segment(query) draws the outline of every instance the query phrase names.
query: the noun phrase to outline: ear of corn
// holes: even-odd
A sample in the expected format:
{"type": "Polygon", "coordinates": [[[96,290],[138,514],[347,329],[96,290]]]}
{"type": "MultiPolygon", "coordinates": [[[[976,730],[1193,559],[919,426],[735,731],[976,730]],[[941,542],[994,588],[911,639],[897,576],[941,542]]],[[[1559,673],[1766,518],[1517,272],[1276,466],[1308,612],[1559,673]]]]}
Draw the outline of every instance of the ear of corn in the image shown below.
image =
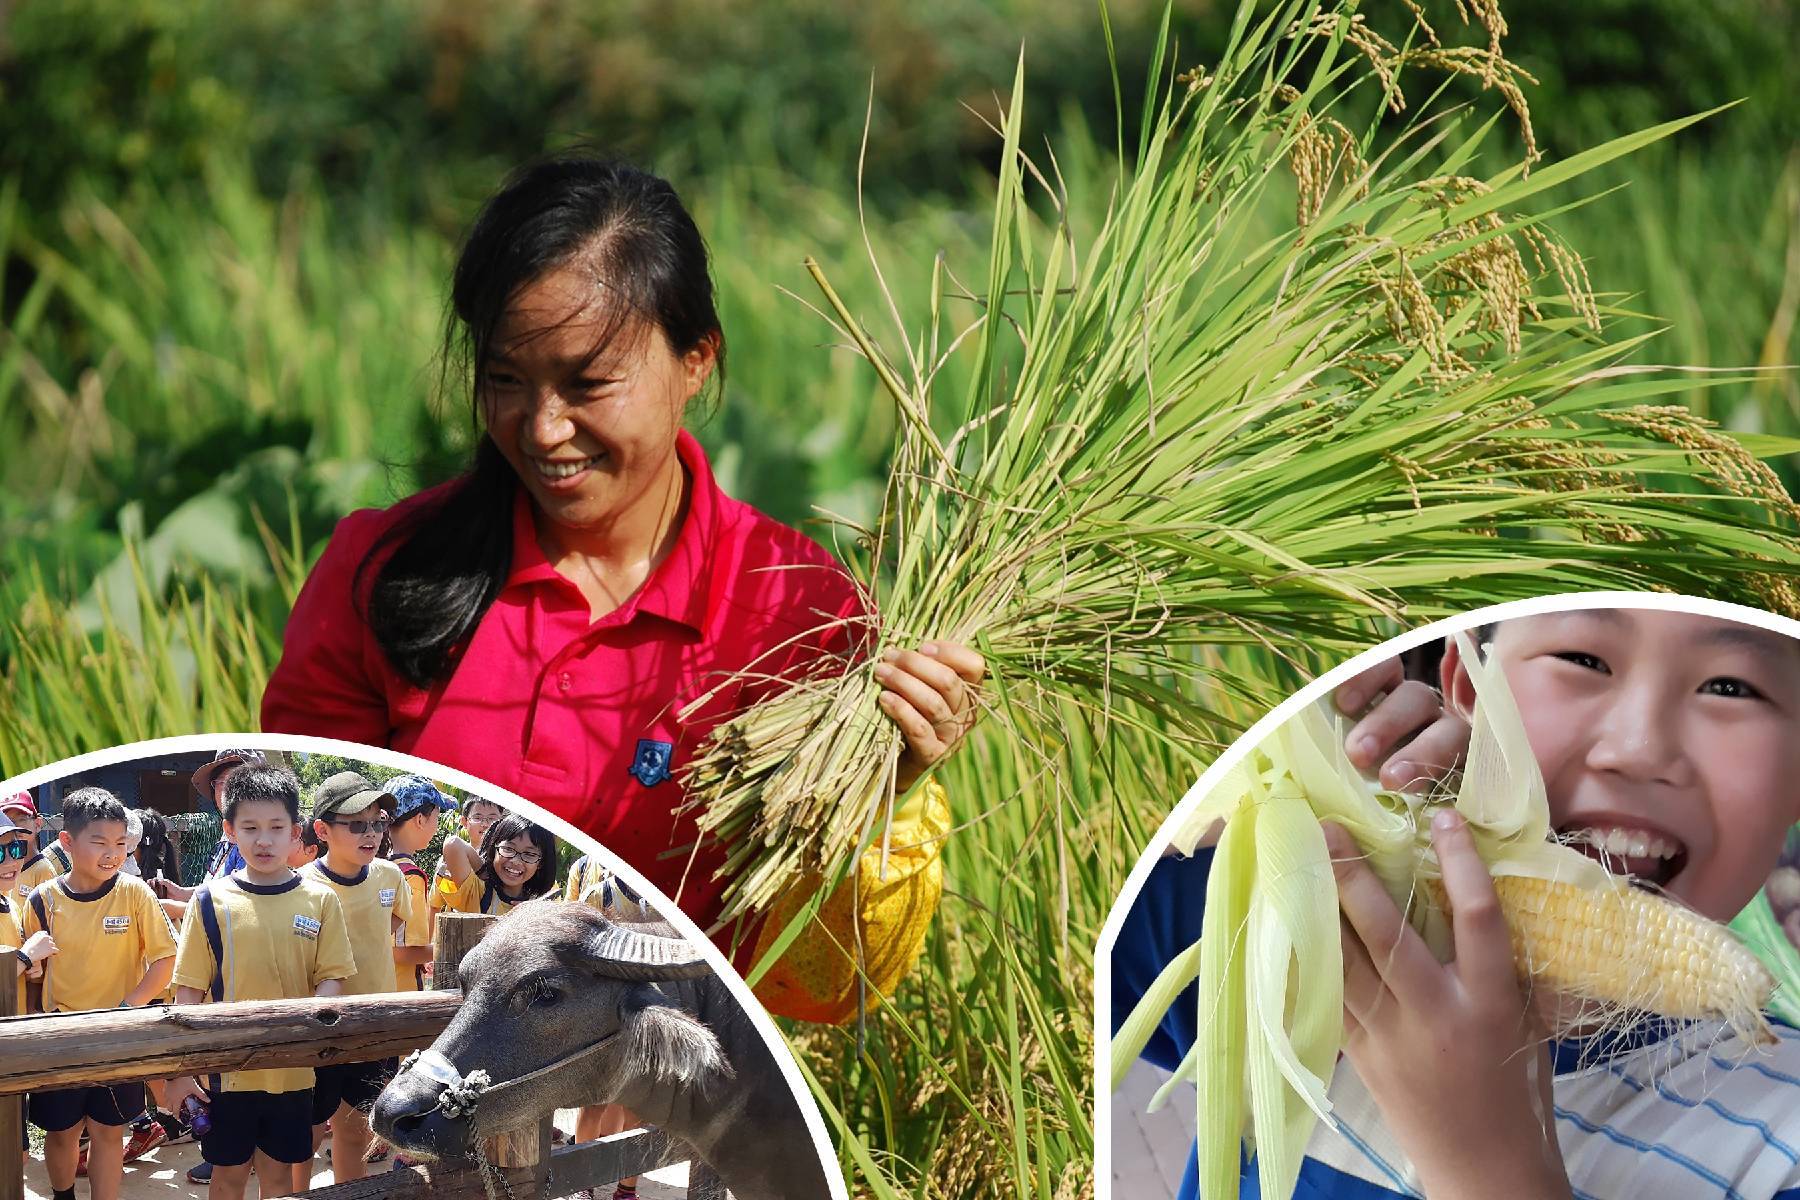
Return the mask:
{"type": "MultiPolygon", "coordinates": [[[[1199,1087],[1199,1166],[1202,1195],[1230,1195],[1237,1186],[1240,1145],[1254,1147],[1264,1200],[1291,1195],[1314,1119],[1331,1119],[1326,1089],[1342,1039],[1342,967],[1335,882],[1319,822],[1333,819],[1350,832],[1397,904],[1442,959],[1452,950],[1445,894],[1429,834],[1428,801],[1381,790],[1358,774],[1343,751],[1344,722],[1320,704],[1284,725],[1202,797],[1172,839],[1178,849],[1190,853],[1204,832],[1224,822],[1212,869],[1200,942],[1163,972],[1113,1040],[1113,1081],[1116,1088],[1163,1013],[1189,981],[1199,978],[1198,1037],[1193,1051],[1156,1099],[1188,1077],[1199,1087]]],[[[1515,703],[1499,667],[1481,661],[1466,634],[1457,641],[1478,696],[1469,756],[1455,800],[1492,875],[1510,930],[1521,983],[1579,1003],[1574,1020],[1650,1012],[1674,1018],[1721,1018],[1750,1041],[1772,1036],[1761,1012],[1774,983],[1757,958],[1722,927],[1663,897],[1631,887],[1591,858],[1552,840],[1546,793],[1515,703]]]]}

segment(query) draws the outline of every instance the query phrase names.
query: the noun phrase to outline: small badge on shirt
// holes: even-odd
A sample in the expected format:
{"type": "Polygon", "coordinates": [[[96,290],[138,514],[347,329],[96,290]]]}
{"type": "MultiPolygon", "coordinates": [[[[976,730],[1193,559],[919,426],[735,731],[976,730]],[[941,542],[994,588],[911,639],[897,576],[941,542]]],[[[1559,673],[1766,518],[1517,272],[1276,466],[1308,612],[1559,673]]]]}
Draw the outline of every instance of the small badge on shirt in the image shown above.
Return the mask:
{"type": "Polygon", "coordinates": [[[386,888],[379,891],[378,898],[379,902],[382,907],[390,908],[394,906],[396,899],[396,890],[391,888],[386,888]]]}
{"type": "Polygon", "coordinates": [[[318,920],[302,914],[296,914],[293,920],[293,927],[296,934],[310,940],[316,940],[321,932],[322,926],[318,920]]]}
{"type": "Polygon", "coordinates": [[[103,919],[103,932],[110,934],[128,932],[130,925],[130,917],[126,915],[119,915],[115,916],[108,916],[103,919]]]}
{"type": "Polygon", "coordinates": [[[646,787],[652,787],[670,778],[673,746],[671,742],[648,739],[640,739],[637,744],[633,762],[628,772],[646,787]]]}

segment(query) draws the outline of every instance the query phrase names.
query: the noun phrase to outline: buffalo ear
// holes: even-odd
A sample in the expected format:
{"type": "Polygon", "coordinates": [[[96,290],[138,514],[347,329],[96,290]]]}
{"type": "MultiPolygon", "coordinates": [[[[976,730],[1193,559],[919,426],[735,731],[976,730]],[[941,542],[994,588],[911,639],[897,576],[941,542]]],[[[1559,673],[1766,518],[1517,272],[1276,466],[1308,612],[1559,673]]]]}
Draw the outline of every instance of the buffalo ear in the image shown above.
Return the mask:
{"type": "Polygon", "coordinates": [[[621,1002],[623,1053],[622,1068],[627,1078],[646,1079],[703,1095],[715,1084],[731,1079],[735,1073],[715,1033],[696,1018],[667,1003],[654,987],[640,986],[621,1002]]]}

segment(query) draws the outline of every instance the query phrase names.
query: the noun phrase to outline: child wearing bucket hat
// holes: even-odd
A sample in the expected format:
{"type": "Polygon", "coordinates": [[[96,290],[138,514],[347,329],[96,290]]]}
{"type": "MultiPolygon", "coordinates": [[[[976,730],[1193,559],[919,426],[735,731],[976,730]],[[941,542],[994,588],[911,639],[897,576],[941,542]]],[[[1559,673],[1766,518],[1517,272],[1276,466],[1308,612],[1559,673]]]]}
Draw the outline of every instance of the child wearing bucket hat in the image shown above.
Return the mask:
{"type": "Polygon", "coordinates": [[[412,898],[412,913],[406,928],[397,933],[394,957],[399,991],[424,991],[431,958],[431,936],[432,914],[429,904],[429,876],[414,857],[429,844],[437,832],[440,813],[455,810],[456,804],[432,783],[419,775],[398,775],[384,782],[382,790],[396,799],[389,835],[390,852],[387,858],[401,869],[412,898]]]}

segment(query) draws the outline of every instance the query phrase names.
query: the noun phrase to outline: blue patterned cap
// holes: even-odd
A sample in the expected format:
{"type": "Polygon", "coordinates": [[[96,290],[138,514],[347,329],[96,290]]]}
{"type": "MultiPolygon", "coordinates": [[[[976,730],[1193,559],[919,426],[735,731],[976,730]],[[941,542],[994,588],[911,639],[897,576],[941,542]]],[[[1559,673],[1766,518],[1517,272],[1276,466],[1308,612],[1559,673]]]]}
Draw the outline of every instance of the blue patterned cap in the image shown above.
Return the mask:
{"type": "Polygon", "coordinates": [[[449,811],[456,807],[455,802],[445,795],[430,781],[418,775],[399,775],[388,780],[382,787],[382,791],[395,797],[396,807],[392,819],[397,822],[408,818],[430,805],[438,811],[449,811]]]}

